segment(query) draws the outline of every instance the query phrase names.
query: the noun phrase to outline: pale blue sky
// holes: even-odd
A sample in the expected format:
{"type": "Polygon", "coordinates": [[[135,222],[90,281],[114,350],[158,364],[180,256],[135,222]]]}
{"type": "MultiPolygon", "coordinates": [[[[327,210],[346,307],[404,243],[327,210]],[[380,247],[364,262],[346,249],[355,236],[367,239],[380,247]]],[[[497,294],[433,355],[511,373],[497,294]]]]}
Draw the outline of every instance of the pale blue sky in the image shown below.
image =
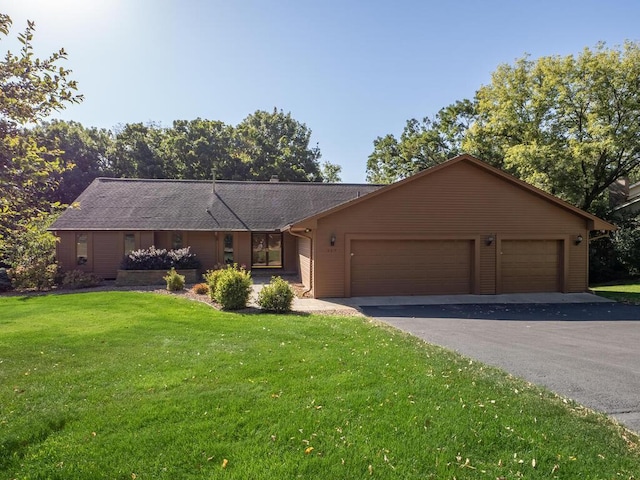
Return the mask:
{"type": "MultiPolygon", "coordinates": [[[[1,0],[0,11],[11,15],[14,21],[11,38],[24,29],[27,18],[36,21],[35,48],[40,57],[64,46],[70,56],[65,66],[72,69],[86,100],[53,117],[79,121],[86,126],[113,128],[116,124],[153,121],[169,127],[175,119],[208,118],[234,125],[256,110],[282,109],[313,130],[312,143],[318,143],[324,159],[342,166],[342,181],[364,183],[367,157],[372,151],[374,138],[390,133],[400,135],[407,119],[433,116],[439,109],[459,99],[471,98],[478,87],[489,82],[491,73],[500,63],[511,63],[527,52],[533,56],[576,54],[602,40],[612,47],[627,40],[640,41],[640,2],[628,0],[456,1],[397,1],[274,0],[1,0]]],[[[18,49],[12,41],[2,41],[2,51],[18,49]]]]}

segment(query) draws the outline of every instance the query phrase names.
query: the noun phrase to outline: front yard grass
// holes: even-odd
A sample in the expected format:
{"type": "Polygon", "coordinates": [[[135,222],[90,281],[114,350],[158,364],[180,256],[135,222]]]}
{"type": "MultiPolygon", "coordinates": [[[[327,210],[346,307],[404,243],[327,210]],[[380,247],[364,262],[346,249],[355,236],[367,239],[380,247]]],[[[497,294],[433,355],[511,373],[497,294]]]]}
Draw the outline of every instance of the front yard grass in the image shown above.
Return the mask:
{"type": "Polygon", "coordinates": [[[511,478],[640,478],[639,438],[601,415],[491,368],[360,317],[238,314],[219,312],[203,304],[169,296],[129,292],[98,292],[26,297],[0,297],[0,478],[105,479],[205,478],[254,479],[312,478],[482,479],[511,478]]]}
{"type": "Polygon", "coordinates": [[[604,285],[592,286],[591,288],[597,295],[617,301],[627,303],[640,304],[640,283],[636,282],[637,283],[625,283],[613,285],[604,285]]]}

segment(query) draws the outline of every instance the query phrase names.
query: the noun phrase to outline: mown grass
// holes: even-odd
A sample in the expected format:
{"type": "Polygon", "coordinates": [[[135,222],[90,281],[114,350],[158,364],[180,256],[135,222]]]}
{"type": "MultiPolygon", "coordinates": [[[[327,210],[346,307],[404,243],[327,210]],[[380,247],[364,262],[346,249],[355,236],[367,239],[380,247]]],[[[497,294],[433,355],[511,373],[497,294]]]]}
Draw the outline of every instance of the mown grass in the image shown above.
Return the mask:
{"type": "Polygon", "coordinates": [[[640,283],[623,283],[625,284],[591,286],[591,288],[597,295],[617,301],[627,303],[640,304],[640,283]]]}
{"type": "Polygon", "coordinates": [[[638,438],[604,417],[498,371],[362,318],[285,315],[246,315],[218,312],[203,304],[167,296],[127,292],[104,292],[48,296],[0,298],[0,477],[65,479],[224,478],[236,479],[333,478],[480,478],[640,478],[638,438]]]}

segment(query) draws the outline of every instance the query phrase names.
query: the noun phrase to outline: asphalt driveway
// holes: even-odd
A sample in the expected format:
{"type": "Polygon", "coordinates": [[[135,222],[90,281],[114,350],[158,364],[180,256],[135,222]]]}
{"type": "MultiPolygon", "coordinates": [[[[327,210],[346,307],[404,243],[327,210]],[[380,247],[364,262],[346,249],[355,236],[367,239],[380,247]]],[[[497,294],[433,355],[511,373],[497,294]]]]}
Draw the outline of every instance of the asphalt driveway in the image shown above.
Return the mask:
{"type": "Polygon", "coordinates": [[[428,341],[457,351],[464,355],[501,368],[533,383],[542,385],[563,396],[573,399],[586,406],[609,414],[633,431],[640,432],[640,306],[611,303],[580,303],[576,304],[498,304],[377,306],[361,306],[364,313],[428,341]]]}

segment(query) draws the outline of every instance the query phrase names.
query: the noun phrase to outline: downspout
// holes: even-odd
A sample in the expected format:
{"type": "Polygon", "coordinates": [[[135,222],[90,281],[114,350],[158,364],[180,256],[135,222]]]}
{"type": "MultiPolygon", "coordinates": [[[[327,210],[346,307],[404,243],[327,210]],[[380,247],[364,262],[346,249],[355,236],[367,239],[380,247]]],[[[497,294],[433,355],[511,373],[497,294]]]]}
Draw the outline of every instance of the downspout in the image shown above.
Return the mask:
{"type": "Polygon", "coordinates": [[[289,233],[294,236],[301,238],[308,239],[310,242],[310,284],[309,289],[303,292],[303,296],[313,290],[314,269],[313,266],[314,261],[313,254],[313,240],[311,236],[306,236],[295,232],[291,229],[288,229],[289,233]]]}

